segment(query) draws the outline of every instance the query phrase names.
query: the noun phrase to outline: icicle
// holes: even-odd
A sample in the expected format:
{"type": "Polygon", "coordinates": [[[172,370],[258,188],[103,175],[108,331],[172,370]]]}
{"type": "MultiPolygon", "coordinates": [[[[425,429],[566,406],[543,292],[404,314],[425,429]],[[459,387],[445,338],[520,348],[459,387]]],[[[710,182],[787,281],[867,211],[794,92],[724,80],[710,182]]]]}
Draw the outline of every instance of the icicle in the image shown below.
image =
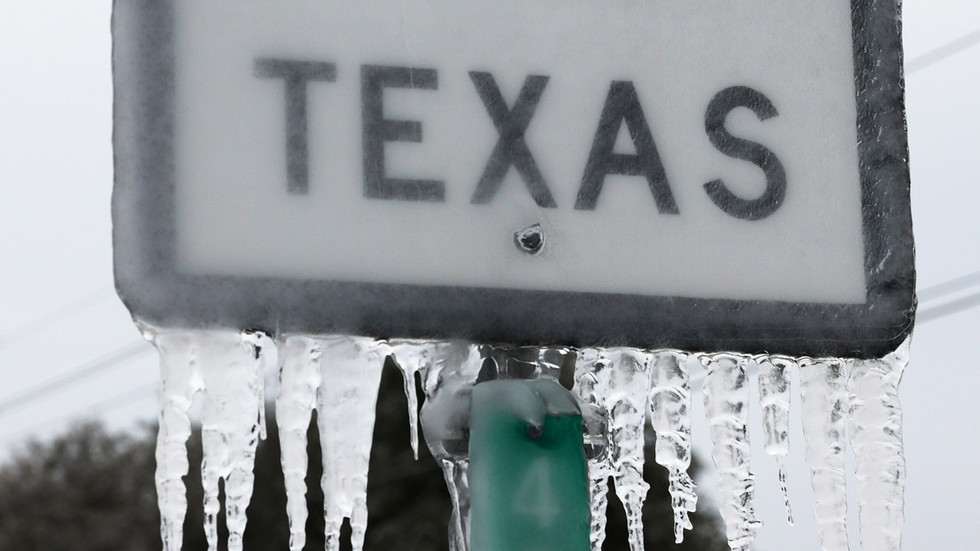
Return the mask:
{"type": "Polygon", "coordinates": [[[750,448],[747,429],[749,393],[745,368],[747,360],[742,356],[721,353],[702,356],[701,360],[708,372],[703,384],[704,401],[713,443],[712,457],[719,475],[719,487],[723,500],[720,511],[725,524],[730,548],[734,551],[745,551],[749,548],[761,523],[753,509],[754,489],[754,476],[750,468],[750,448]]]}
{"type": "Polygon", "coordinates": [[[902,413],[897,390],[909,359],[909,343],[907,339],[897,350],[882,360],[852,361],[850,377],[848,381],[850,441],[855,454],[860,509],[862,551],[900,551],[904,518],[905,463],[902,438],[902,413]]]}
{"type": "Polygon", "coordinates": [[[270,360],[270,356],[274,356],[278,360],[278,342],[264,332],[245,332],[246,337],[255,348],[257,359],[261,359],[260,366],[259,380],[257,384],[258,401],[260,405],[259,409],[258,428],[258,436],[260,440],[267,440],[266,400],[266,374],[269,370],[266,368],[271,367],[275,368],[278,373],[278,366],[270,360]],[[271,355],[266,350],[274,353],[271,355]]]}
{"type": "Polygon", "coordinates": [[[802,358],[799,362],[803,426],[806,445],[805,458],[811,470],[811,477],[815,503],[814,512],[820,535],[821,546],[824,551],[846,551],[848,547],[846,524],[847,503],[846,498],[845,452],[846,410],[847,401],[846,382],[846,366],[843,361],[835,359],[818,359],[802,358]]]}
{"type": "Polygon", "coordinates": [[[688,353],[666,350],[655,352],[651,373],[651,388],[648,400],[651,414],[651,424],[656,434],[656,461],[667,469],[669,474],[669,488],[674,516],[675,543],[682,543],[685,529],[689,530],[693,528],[688,514],[695,511],[697,502],[696,485],[687,472],[691,462],[691,424],[689,414],[691,399],[691,391],[686,366],[688,353]]]}
{"type": "Polygon", "coordinates": [[[217,516],[219,512],[219,481],[224,480],[225,507],[229,551],[240,551],[246,523],[246,510],[253,490],[255,453],[260,433],[260,417],[263,407],[261,390],[263,361],[259,335],[228,330],[200,331],[199,362],[205,390],[205,398],[202,409],[202,483],[204,490],[205,533],[210,549],[218,549],[217,516]]]}
{"type": "Polygon", "coordinates": [[[410,429],[410,442],[416,461],[419,457],[418,424],[418,399],[416,391],[416,373],[419,373],[424,380],[432,360],[432,351],[434,347],[447,345],[438,345],[429,341],[415,340],[402,340],[390,342],[391,350],[395,363],[402,374],[407,403],[410,429]]]}
{"type": "Polygon", "coordinates": [[[606,406],[609,416],[610,450],[615,471],[614,480],[616,491],[625,508],[629,543],[631,551],[644,551],[644,539],[642,509],[650,485],[643,479],[644,457],[644,431],[646,411],[646,401],[650,386],[649,355],[637,349],[607,349],[604,354],[600,354],[600,363],[604,357],[608,368],[612,370],[610,377],[610,393],[606,398],[606,406]]]}
{"type": "Polygon", "coordinates": [[[468,551],[469,541],[468,441],[467,436],[472,388],[490,348],[458,343],[432,343],[427,351],[430,361],[423,375],[423,386],[426,397],[421,413],[421,422],[427,445],[443,471],[453,504],[453,509],[449,529],[450,551],[468,551]]]}
{"type": "Polygon", "coordinates": [[[189,468],[186,445],[191,432],[191,423],[188,415],[195,393],[204,390],[198,367],[198,341],[196,332],[186,331],[166,331],[149,328],[144,326],[142,330],[145,337],[155,345],[160,355],[161,383],[162,387],[156,455],[156,469],[155,478],[161,521],[161,537],[164,551],[180,551],[183,540],[183,525],[187,507],[186,488],[182,477],[188,474],[189,468]]]}
{"type": "Polygon", "coordinates": [[[362,551],[367,521],[366,492],[378,392],[384,360],[389,351],[386,344],[370,338],[346,336],[324,336],[316,339],[321,350],[320,365],[320,383],[317,403],[318,419],[323,465],[321,484],[324,493],[325,551],[338,551],[340,547],[340,531],[344,518],[348,518],[351,526],[351,544],[353,551],[362,551]]]}
{"type": "MultiPolygon", "coordinates": [[[[606,501],[605,489],[600,487],[612,474],[617,493],[623,504],[626,513],[629,545],[632,551],[642,551],[644,547],[642,511],[649,485],[643,478],[644,454],[644,432],[647,395],[650,387],[649,354],[635,349],[623,348],[612,348],[601,350],[582,350],[577,366],[576,385],[582,385],[578,392],[581,399],[587,404],[593,404],[608,415],[608,454],[603,460],[590,463],[593,493],[593,527],[604,523],[595,517],[604,514],[606,501]]],[[[593,533],[593,550],[601,547],[603,536],[593,533]]]]}
{"type": "Polygon", "coordinates": [[[306,541],[306,522],[308,514],[306,497],[307,489],[305,480],[308,468],[307,434],[316,402],[316,395],[320,379],[321,346],[313,337],[296,335],[285,338],[280,359],[280,387],[276,402],[276,410],[281,450],[281,461],[284,477],[287,502],[287,513],[290,534],[289,551],[302,551],[306,541]]]}
{"type": "Polygon", "coordinates": [[[468,480],[468,460],[455,457],[447,457],[439,460],[450,495],[452,507],[449,532],[451,551],[465,551],[469,549],[469,510],[470,506],[468,480]]]}
{"type": "Polygon", "coordinates": [[[608,426],[606,422],[608,415],[604,407],[609,371],[598,369],[603,366],[597,363],[599,351],[595,349],[581,349],[576,362],[573,391],[581,401],[583,408],[583,419],[586,431],[585,442],[589,460],[588,465],[591,495],[591,529],[590,534],[592,551],[600,551],[605,537],[606,511],[608,504],[608,480],[614,473],[611,457],[608,448],[608,426]]]}
{"type": "Polygon", "coordinates": [[[537,376],[551,378],[559,381],[562,368],[568,356],[575,353],[571,349],[563,347],[543,347],[539,349],[537,376]]]}
{"type": "Polygon", "coordinates": [[[784,502],[788,525],[794,524],[787,484],[786,459],[789,453],[789,419],[791,396],[787,369],[796,366],[794,359],[784,356],[775,356],[762,355],[756,357],[756,362],[759,367],[758,380],[766,452],[775,459],[778,469],[779,483],[784,502]]]}

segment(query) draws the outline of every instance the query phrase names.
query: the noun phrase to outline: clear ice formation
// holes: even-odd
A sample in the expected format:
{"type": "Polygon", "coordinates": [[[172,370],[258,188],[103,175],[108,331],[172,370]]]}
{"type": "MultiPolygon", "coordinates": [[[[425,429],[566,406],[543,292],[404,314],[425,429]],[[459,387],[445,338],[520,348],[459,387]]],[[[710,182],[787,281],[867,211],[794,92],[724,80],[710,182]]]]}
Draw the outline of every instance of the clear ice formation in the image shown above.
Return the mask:
{"type": "Polygon", "coordinates": [[[259,334],[217,332],[208,338],[208,345],[199,350],[200,369],[203,375],[205,395],[201,413],[202,451],[202,479],[204,491],[204,508],[205,532],[210,549],[218,549],[217,517],[220,509],[219,494],[219,481],[224,480],[225,514],[228,531],[228,551],[242,551],[246,521],[246,510],[252,494],[254,479],[253,468],[258,441],[263,432],[264,397],[262,388],[263,360],[259,334]]]}
{"type": "Polygon", "coordinates": [[[605,408],[608,413],[609,453],[614,471],[613,478],[617,493],[624,506],[627,522],[628,540],[631,551],[644,551],[644,539],[642,509],[650,485],[643,479],[644,457],[644,429],[646,414],[646,401],[650,386],[649,363],[649,354],[633,349],[613,349],[602,350],[598,355],[597,368],[609,373],[608,391],[605,395],[605,408]]]}
{"type": "Polygon", "coordinates": [[[669,488],[674,515],[675,542],[683,542],[683,530],[693,528],[688,515],[696,509],[695,484],[687,473],[691,460],[690,410],[691,392],[686,366],[688,354],[670,350],[650,352],[627,348],[581,349],[576,362],[574,391],[582,403],[586,432],[585,439],[588,450],[592,500],[592,549],[601,549],[605,534],[608,480],[612,478],[627,515],[628,540],[632,551],[644,549],[642,509],[649,486],[642,478],[644,462],[644,427],[647,414],[656,433],[656,460],[668,470],[669,488]]]}
{"type": "Polygon", "coordinates": [[[797,366],[794,359],[786,356],[773,355],[773,356],[762,355],[755,358],[758,368],[758,383],[766,452],[775,459],[777,464],[780,490],[784,501],[788,524],[793,525],[794,521],[788,492],[786,460],[790,450],[789,441],[789,421],[791,398],[790,380],[787,371],[797,366]]]}
{"type": "Polygon", "coordinates": [[[187,505],[182,477],[189,471],[186,443],[191,431],[188,411],[196,394],[202,391],[201,425],[203,457],[201,474],[204,491],[204,527],[209,549],[218,550],[217,517],[220,509],[219,482],[224,481],[225,507],[229,551],[241,551],[246,522],[246,509],[251,498],[254,479],[253,468],[258,439],[264,436],[264,399],[262,379],[265,358],[263,351],[268,338],[261,334],[228,330],[160,330],[144,328],[144,334],[160,350],[163,384],[157,454],[156,480],[161,518],[161,531],[165,551],[179,551],[183,540],[182,527],[187,505]]]}
{"type": "MultiPolygon", "coordinates": [[[[581,402],[592,495],[592,549],[599,551],[604,540],[608,482],[611,477],[626,510],[631,551],[643,551],[642,507],[649,487],[643,479],[644,426],[648,415],[656,436],[656,460],[668,470],[676,542],[681,542],[697,502],[694,483],[687,472],[691,461],[691,385],[686,366],[691,354],[672,350],[535,348],[507,348],[458,342],[384,341],[361,337],[318,335],[282,335],[276,343],[260,332],[164,329],[140,325],[142,332],[160,351],[162,379],[156,479],[164,551],[179,551],[187,505],[183,476],[188,473],[187,443],[192,425],[189,413],[197,395],[201,395],[205,529],[210,549],[217,549],[218,485],[223,479],[230,551],[241,551],[257,443],[264,435],[263,369],[275,346],[279,363],[279,393],[275,398],[290,528],[289,551],[300,551],[306,543],[307,430],[316,410],[322,449],[326,550],[338,551],[341,522],[350,519],[353,550],[361,551],[367,522],[366,490],[378,387],[385,358],[391,356],[404,377],[412,444],[417,457],[419,423],[428,447],[443,471],[453,505],[449,534],[452,551],[469,551],[468,431],[471,391],[478,377],[557,378],[574,357],[574,392],[581,402]],[[419,419],[415,378],[419,378],[425,397],[419,419]]],[[[898,386],[908,361],[908,343],[881,360],[812,359],[720,353],[697,355],[707,371],[702,387],[723,503],[721,509],[732,550],[748,549],[760,524],[753,509],[753,485],[747,429],[749,414],[748,362],[756,361],[766,452],[775,458],[790,522],[785,465],[789,451],[790,371],[798,366],[806,459],[811,469],[822,548],[826,551],[847,550],[844,458],[847,432],[856,458],[862,546],[865,551],[900,551],[905,473],[898,386]]]]}
{"type": "Polygon", "coordinates": [[[860,511],[861,541],[863,551],[900,551],[904,518],[904,488],[906,475],[902,433],[902,414],[898,393],[898,387],[909,360],[909,341],[881,360],[851,360],[848,382],[850,443],[854,452],[860,511]]]}
{"type": "Polygon", "coordinates": [[[803,358],[798,361],[801,385],[801,401],[806,460],[811,470],[811,479],[814,495],[814,512],[823,551],[846,551],[848,547],[846,525],[847,503],[846,499],[845,444],[847,417],[847,384],[846,363],[836,359],[819,359],[803,358]]]}
{"type": "Polygon", "coordinates": [[[322,348],[320,359],[320,384],[317,397],[317,409],[323,468],[321,484],[325,498],[324,509],[326,551],[340,551],[340,531],[344,518],[349,519],[351,528],[351,546],[354,551],[361,551],[367,526],[367,481],[378,391],[384,360],[388,353],[387,345],[377,340],[362,337],[333,336],[317,338],[322,348]]]}
{"type": "Polygon", "coordinates": [[[350,520],[352,549],[362,550],[367,523],[367,480],[378,388],[384,359],[388,353],[387,345],[373,339],[345,336],[287,335],[281,344],[280,393],[276,401],[281,443],[281,458],[286,488],[291,551],[301,550],[305,544],[306,501],[307,443],[306,433],[315,408],[320,437],[323,471],[321,482],[325,498],[324,509],[326,550],[333,551],[340,549],[340,528],[345,518],[350,520]]]}
{"type": "MultiPolygon", "coordinates": [[[[428,360],[421,367],[424,394],[426,398],[421,411],[421,422],[428,447],[442,469],[452,503],[452,510],[449,529],[450,551],[467,551],[469,539],[468,438],[469,412],[473,387],[486,357],[485,346],[450,344],[419,345],[408,357],[413,358],[420,356],[428,360]]],[[[400,366],[405,361],[396,355],[395,360],[400,366]]]]}
{"type": "Polygon", "coordinates": [[[748,436],[748,405],[749,393],[746,369],[748,357],[734,354],[720,353],[701,356],[701,362],[708,371],[702,386],[705,407],[713,444],[712,456],[719,478],[719,488],[722,498],[720,513],[725,524],[729,546],[734,551],[748,551],[761,523],[757,517],[753,506],[754,492],[754,476],[750,468],[750,448],[748,436]]]}
{"type": "Polygon", "coordinates": [[[587,450],[591,500],[591,519],[590,542],[592,551],[600,551],[605,537],[608,480],[615,472],[611,456],[609,452],[610,440],[607,411],[605,405],[608,388],[608,370],[600,369],[604,366],[598,362],[599,353],[598,349],[584,349],[579,351],[575,369],[573,391],[583,405],[584,440],[587,450]]]}
{"type": "Polygon", "coordinates": [[[160,354],[161,390],[158,437],[157,435],[155,481],[161,518],[161,537],[164,551],[180,551],[183,539],[183,525],[187,508],[186,489],[182,477],[188,474],[189,468],[186,445],[192,431],[191,422],[188,413],[195,395],[204,389],[203,381],[198,370],[198,357],[197,348],[204,337],[195,332],[169,331],[142,328],[144,336],[155,345],[160,354]]]}
{"type": "Polygon", "coordinates": [[[432,361],[433,347],[427,345],[425,341],[410,340],[390,341],[390,349],[396,365],[402,373],[408,409],[410,437],[410,443],[415,459],[418,460],[419,456],[418,425],[418,398],[416,390],[416,374],[424,380],[424,374],[428,372],[432,361]]]}
{"type": "Polygon", "coordinates": [[[697,501],[696,486],[687,471],[691,463],[691,432],[689,411],[691,406],[691,390],[686,365],[689,354],[678,351],[665,350],[654,354],[651,369],[651,385],[648,401],[651,424],[656,434],[656,461],[668,470],[668,486],[674,517],[675,543],[683,543],[684,531],[693,528],[688,514],[695,512],[697,501]]]}
{"type": "Polygon", "coordinates": [[[306,477],[308,467],[307,444],[307,433],[315,408],[320,379],[319,365],[323,352],[322,346],[314,337],[296,335],[287,337],[280,343],[280,389],[276,401],[276,412],[281,450],[281,463],[283,471],[287,501],[287,516],[290,528],[289,551],[301,551],[307,542],[305,526],[308,514],[305,497],[307,492],[306,477]]]}

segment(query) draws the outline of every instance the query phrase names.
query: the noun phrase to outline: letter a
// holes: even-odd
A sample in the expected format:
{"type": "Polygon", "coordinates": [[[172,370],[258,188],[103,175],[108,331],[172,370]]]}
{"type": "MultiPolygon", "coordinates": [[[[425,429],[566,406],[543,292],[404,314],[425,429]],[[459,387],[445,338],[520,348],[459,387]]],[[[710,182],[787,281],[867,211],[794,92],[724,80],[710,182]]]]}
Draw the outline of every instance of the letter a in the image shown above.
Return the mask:
{"type": "Polygon", "coordinates": [[[606,176],[612,174],[645,177],[661,214],[678,214],[678,209],[670,188],[664,168],[632,82],[615,80],[611,85],[594,139],[592,149],[588,159],[575,206],[576,210],[594,210],[606,176]],[[613,153],[617,134],[624,121],[636,150],[635,156],[613,153]]]}

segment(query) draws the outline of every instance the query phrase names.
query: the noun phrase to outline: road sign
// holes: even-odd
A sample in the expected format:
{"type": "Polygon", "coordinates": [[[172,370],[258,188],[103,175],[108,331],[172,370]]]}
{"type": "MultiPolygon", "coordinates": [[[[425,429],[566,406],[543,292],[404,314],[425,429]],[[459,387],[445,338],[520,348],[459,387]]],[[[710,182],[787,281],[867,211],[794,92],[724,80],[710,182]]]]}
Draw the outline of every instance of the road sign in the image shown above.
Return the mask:
{"type": "Polygon", "coordinates": [[[471,547],[474,551],[588,551],[590,547],[590,525],[589,476],[583,445],[583,418],[574,397],[554,380],[496,380],[477,384],[473,387],[469,434],[469,471],[471,547]]]}
{"type": "Polygon", "coordinates": [[[117,288],[134,315],[167,325],[260,327],[268,330],[352,333],[383,337],[462,338],[494,342],[607,345],[870,357],[892,351],[912,330],[914,275],[897,1],[856,0],[624,1],[295,0],[284,4],[251,0],[116,0],[113,16],[116,184],[113,201],[117,288]]]}

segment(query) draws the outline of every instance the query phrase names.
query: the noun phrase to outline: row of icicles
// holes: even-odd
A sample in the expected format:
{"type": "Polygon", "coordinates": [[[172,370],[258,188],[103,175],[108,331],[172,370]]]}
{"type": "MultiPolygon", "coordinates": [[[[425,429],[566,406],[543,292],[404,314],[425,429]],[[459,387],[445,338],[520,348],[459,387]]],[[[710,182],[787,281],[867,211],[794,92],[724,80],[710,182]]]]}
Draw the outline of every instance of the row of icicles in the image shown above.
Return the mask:
{"type": "Polygon", "coordinates": [[[183,479],[189,468],[186,445],[191,432],[190,409],[196,394],[201,393],[205,533],[211,550],[218,549],[219,480],[223,480],[229,551],[241,551],[254,478],[253,467],[258,440],[265,436],[263,371],[273,355],[279,360],[279,392],[275,399],[287,499],[291,551],[304,548],[306,518],[307,430],[316,409],[322,452],[326,550],[339,551],[341,523],[349,519],[353,551],[362,551],[367,521],[367,480],[378,388],[384,361],[390,354],[404,376],[413,450],[418,458],[417,373],[426,398],[421,412],[425,441],[443,470],[453,504],[449,541],[453,551],[468,550],[467,432],[470,390],[487,358],[494,359],[502,376],[515,378],[558,377],[564,360],[574,354],[574,391],[584,409],[592,497],[592,549],[599,551],[604,540],[607,481],[611,477],[626,511],[631,551],[643,551],[642,508],[649,485],[642,479],[645,422],[648,418],[656,434],[656,461],[667,468],[676,542],[681,542],[697,502],[695,484],[687,472],[691,462],[691,380],[688,363],[699,362],[705,369],[702,391],[713,444],[712,457],[719,476],[720,509],[732,551],[748,550],[761,523],[753,509],[754,477],[750,469],[748,365],[756,363],[766,450],[777,462],[789,523],[793,523],[786,488],[785,460],[789,452],[790,370],[798,369],[807,462],[811,469],[816,518],[823,551],[846,551],[845,451],[848,437],[855,456],[863,550],[900,551],[905,473],[898,386],[908,359],[908,343],[881,360],[818,359],[730,354],[691,354],[675,350],[530,348],[508,349],[473,344],[430,341],[386,341],[350,336],[287,335],[274,340],[263,334],[226,330],[143,329],[161,355],[162,387],[156,478],[164,551],[179,551],[187,502],[183,479]]]}

